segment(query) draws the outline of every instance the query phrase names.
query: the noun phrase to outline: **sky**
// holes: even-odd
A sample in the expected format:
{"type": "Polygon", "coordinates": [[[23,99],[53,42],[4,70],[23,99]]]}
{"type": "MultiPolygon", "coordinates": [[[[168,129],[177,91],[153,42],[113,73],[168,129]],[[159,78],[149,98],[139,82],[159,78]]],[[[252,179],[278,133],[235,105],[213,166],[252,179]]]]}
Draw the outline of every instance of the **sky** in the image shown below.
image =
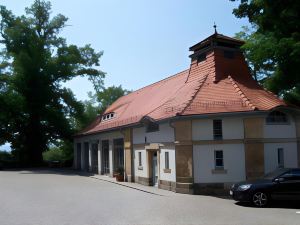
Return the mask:
{"type": "MultiPolygon", "coordinates": [[[[68,44],[75,44],[79,46],[90,44],[97,51],[103,51],[104,53],[100,60],[100,69],[106,73],[105,86],[120,85],[129,90],[135,90],[187,69],[190,63],[189,52],[188,48],[214,33],[213,24],[216,23],[218,33],[231,36],[240,31],[242,26],[248,25],[248,21],[244,19],[238,19],[232,13],[233,9],[239,4],[228,0],[150,0],[51,0],[53,16],[59,13],[69,18],[67,25],[61,33],[62,37],[66,38],[68,44]]],[[[93,91],[93,85],[85,78],[79,77],[63,85],[73,90],[78,100],[88,100],[87,92],[93,91]]],[[[5,6],[18,16],[24,14],[24,8],[32,4],[34,0],[0,0],[0,4],[5,6]]]]}

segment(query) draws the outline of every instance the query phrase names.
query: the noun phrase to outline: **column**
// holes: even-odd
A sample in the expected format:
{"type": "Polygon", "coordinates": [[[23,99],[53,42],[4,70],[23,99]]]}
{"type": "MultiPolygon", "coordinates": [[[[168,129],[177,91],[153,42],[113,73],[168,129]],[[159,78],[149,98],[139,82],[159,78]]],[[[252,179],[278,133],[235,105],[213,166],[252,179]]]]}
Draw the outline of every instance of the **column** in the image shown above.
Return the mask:
{"type": "Polygon", "coordinates": [[[81,170],[84,170],[85,166],[85,156],[84,151],[85,153],[84,146],[84,142],[81,142],[81,170]]]}
{"type": "Polygon", "coordinates": [[[102,158],[102,144],[101,140],[98,140],[98,174],[100,174],[101,176],[102,172],[102,160],[101,162],[102,158]]]}
{"type": "Polygon", "coordinates": [[[110,172],[110,176],[113,177],[114,170],[114,166],[113,163],[114,165],[113,150],[113,142],[110,138],[109,143],[109,162],[110,172]]]}
{"type": "Polygon", "coordinates": [[[88,143],[88,158],[89,156],[88,164],[89,162],[88,171],[91,172],[92,172],[92,143],[90,140],[88,143]]]}
{"type": "Polygon", "coordinates": [[[125,177],[125,181],[129,182],[133,182],[134,178],[132,177],[133,171],[132,173],[133,168],[132,163],[133,163],[132,156],[133,149],[132,148],[132,130],[131,128],[127,128],[124,132],[124,163],[125,177]]]}

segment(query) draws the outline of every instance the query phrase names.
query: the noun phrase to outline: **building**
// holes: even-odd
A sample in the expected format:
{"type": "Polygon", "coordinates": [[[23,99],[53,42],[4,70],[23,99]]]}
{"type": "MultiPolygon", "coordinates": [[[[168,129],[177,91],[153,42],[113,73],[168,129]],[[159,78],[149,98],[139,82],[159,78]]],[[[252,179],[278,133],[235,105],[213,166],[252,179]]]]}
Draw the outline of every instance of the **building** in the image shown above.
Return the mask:
{"type": "Polygon", "coordinates": [[[298,108],[289,106],[283,101],[270,92],[263,89],[251,76],[246,62],[240,48],[242,41],[216,33],[190,48],[191,65],[188,69],[158,82],[145,87],[120,98],[109,107],[102,116],[98,118],[88,127],[74,137],[74,166],[79,169],[112,176],[115,169],[121,166],[125,169],[125,181],[139,183],[182,193],[198,194],[205,193],[219,193],[227,189],[232,183],[247,179],[260,177],[278,167],[300,167],[300,112],[298,108]]]}

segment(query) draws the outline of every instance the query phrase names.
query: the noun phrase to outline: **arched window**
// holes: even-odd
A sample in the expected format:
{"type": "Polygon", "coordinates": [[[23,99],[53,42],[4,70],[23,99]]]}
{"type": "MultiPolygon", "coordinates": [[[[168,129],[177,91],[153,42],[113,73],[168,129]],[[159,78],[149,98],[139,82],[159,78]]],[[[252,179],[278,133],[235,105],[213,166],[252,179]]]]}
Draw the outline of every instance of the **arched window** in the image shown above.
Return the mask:
{"type": "Polygon", "coordinates": [[[266,119],[266,123],[271,124],[286,124],[288,121],[288,119],[285,113],[278,111],[271,111],[273,112],[269,113],[266,119]]]}
{"type": "Polygon", "coordinates": [[[115,117],[115,113],[113,112],[111,113],[109,113],[102,116],[102,121],[104,121],[112,119],[115,117]]]}

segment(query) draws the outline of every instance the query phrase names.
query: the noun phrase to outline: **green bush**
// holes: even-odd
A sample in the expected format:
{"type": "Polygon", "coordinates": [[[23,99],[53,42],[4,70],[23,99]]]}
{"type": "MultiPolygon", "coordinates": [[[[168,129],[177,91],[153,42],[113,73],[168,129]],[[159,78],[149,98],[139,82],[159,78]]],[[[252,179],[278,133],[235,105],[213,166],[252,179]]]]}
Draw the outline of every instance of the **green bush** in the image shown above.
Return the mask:
{"type": "Polygon", "coordinates": [[[50,150],[46,151],[43,153],[43,157],[44,161],[58,161],[62,162],[66,160],[63,150],[59,148],[55,147],[51,148],[50,150]]]}

